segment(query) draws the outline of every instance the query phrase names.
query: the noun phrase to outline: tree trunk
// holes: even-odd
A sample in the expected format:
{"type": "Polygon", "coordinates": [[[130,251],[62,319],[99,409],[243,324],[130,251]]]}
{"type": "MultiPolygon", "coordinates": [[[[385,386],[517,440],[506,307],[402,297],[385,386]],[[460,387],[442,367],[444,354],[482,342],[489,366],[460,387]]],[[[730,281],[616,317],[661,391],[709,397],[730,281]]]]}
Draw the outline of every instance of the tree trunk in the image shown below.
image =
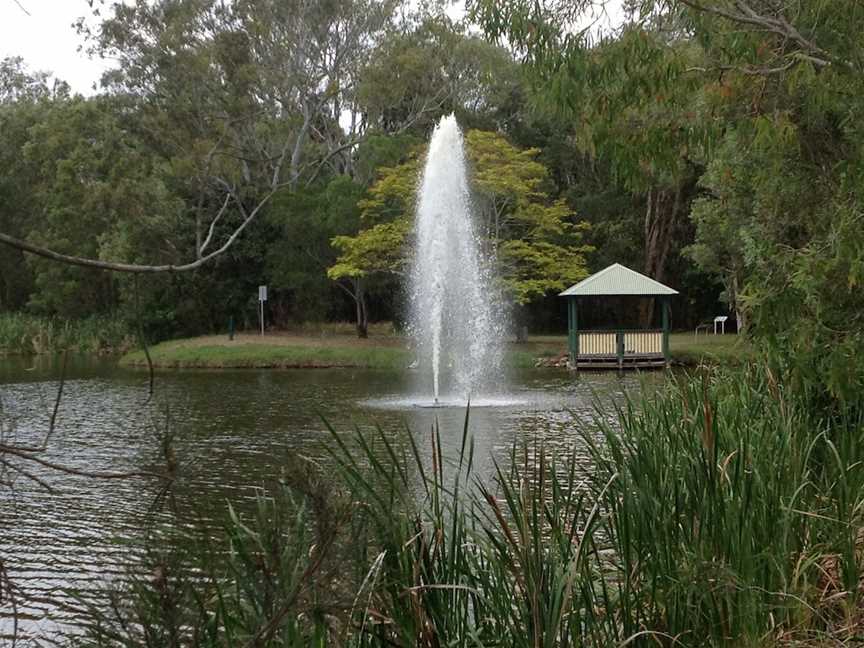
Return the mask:
{"type": "Polygon", "coordinates": [[[526,343],[528,339],[527,315],[525,306],[517,304],[514,310],[515,330],[515,343],[526,343]]]}
{"type": "Polygon", "coordinates": [[[731,284],[730,306],[734,310],[736,318],[736,329],[738,334],[745,333],[747,324],[745,313],[742,311],[738,297],[739,291],[737,274],[733,274],[731,284]]]}
{"type": "Polygon", "coordinates": [[[290,176],[289,185],[292,191],[296,190],[299,180],[303,149],[311,123],[311,117],[308,105],[304,102],[303,109],[303,123],[297,135],[290,160],[290,176]]]}
{"type": "Polygon", "coordinates": [[[368,316],[365,298],[365,294],[361,279],[354,279],[354,294],[356,309],[356,329],[358,337],[362,339],[368,338],[368,316]]]}
{"type": "MultiPolygon", "coordinates": [[[[672,195],[666,191],[653,189],[648,191],[646,212],[644,225],[645,253],[644,274],[662,283],[665,277],[665,266],[677,222],[681,211],[682,193],[682,183],[678,182],[672,195]]],[[[653,319],[655,299],[643,299],[639,306],[639,324],[644,328],[650,327],[653,319]]]]}

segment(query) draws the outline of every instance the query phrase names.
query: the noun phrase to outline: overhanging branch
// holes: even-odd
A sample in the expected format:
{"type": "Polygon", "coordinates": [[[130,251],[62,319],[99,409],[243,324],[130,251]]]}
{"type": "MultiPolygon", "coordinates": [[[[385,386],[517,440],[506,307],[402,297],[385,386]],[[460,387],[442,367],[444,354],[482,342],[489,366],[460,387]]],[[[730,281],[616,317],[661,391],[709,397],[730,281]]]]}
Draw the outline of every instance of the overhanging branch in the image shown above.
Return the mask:
{"type": "Polygon", "coordinates": [[[746,0],[735,0],[732,4],[735,9],[695,0],[676,0],[683,5],[695,11],[710,14],[735,23],[755,27],[780,37],[786,41],[793,43],[800,49],[799,58],[810,62],[820,67],[836,64],[851,70],[857,70],[855,64],[850,61],[839,58],[822,48],[814,41],[807,38],[779,11],[776,16],[764,15],[754,10],[746,0]]]}
{"type": "Polygon", "coordinates": [[[264,196],[220,248],[189,263],[181,264],[150,265],[125,263],[106,261],[64,254],[5,234],[0,232],[0,243],[22,251],[55,261],[88,268],[125,273],[177,273],[191,271],[201,267],[225,252],[231,247],[243,231],[256,217],[262,208],[278,190],[278,186],[264,196]]]}

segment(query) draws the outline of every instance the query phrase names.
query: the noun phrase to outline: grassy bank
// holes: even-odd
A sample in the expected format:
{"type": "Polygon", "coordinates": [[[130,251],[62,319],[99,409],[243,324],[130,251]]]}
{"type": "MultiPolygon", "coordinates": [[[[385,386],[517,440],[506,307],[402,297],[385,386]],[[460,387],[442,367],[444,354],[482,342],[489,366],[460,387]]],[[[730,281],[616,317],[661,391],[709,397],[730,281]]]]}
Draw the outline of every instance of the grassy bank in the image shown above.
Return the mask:
{"type": "MultiPolygon", "coordinates": [[[[268,342],[252,343],[238,340],[236,344],[208,343],[196,339],[168,342],[157,345],[149,349],[154,366],[161,368],[323,368],[349,367],[391,369],[402,368],[410,362],[409,355],[405,349],[392,346],[343,346],[331,344],[302,344],[296,339],[293,344],[268,342]]],[[[146,359],[143,351],[136,351],[123,357],[119,363],[124,366],[146,366],[146,359]]]]}
{"type": "MultiPolygon", "coordinates": [[[[397,369],[407,367],[413,359],[403,338],[387,333],[370,332],[370,338],[360,339],[346,331],[330,332],[323,334],[290,332],[264,335],[240,334],[230,341],[226,335],[200,337],[161,343],[149,349],[154,366],[161,368],[330,368],[345,367],[387,369],[397,369]]],[[[509,366],[530,367],[534,365],[537,349],[530,345],[523,347],[508,348],[506,362],[509,366]]],[[[146,359],[142,350],[126,354],[119,363],[124,366],[146,367],[146,359]]]]}
{"type": "MultiPolygon", "coordinates": [[[[371,331],[368,339],[358,339],[348,327],[307,328],[303,330],[265,335],[239,334],[230,342],[227,335],[209,336],[165,342],[149,349],[155,366],[162,368],[326,368],[330,367],[403,368],[412,361],[404,339],[392,332],[392,328],[382,326],[371,331]]],[[[734,336],[702,336],[695,338],[690,334],[672,334],[670,344],[673,360],[678,364],[694,365],[704,362],[715,364],[735,364],[749,357],[749,350],[745,342],[734,336]]],[[[566,352],[566,336],[532,336],[526,343],[508,344],[505,362],[509,366],[523,368],[534,366],[538,358],[561,358],[566,352]]],[[[127,366],[146,366],[146,358],[141,350],[122,357],[121,364],[127,366]]]]}
{"type": "Polygon", "coordinates": [[[710,335],[702,334],[697,337],[690,333],[676,333],[670,335],[670,352],[675,363],[690,366],[694,366],[702,363],[728,365],[741,364],[752,357],[752,349],[746,338],[735,335],[710,335]]]}
{"type": "MultiPolygon", "coordinates": [[[[739,364],[751,358],[752,351],[745,338],[734,335],[701,335],[697,337],[690,333],[671,333],[670,338],[670,351],[673,363],[686,366],[695,366],[703,363],[724,365],[739,364]]],[[[530,336],[528,342],[519,346],[541,358],[561,357],[566,353],[567,343],[567,336],[548,335],[546,336],[530,336]]]]}
{"type": "Polygon", "coordinates": [[[95,316],[80,320],[68,320],[17,313],[0,313],[0,355],[8,354],[37,355],[63,352],[67,350],[78,353],[97,355],[126,352],[135,345],[135,337],[126,324],[118,318],[95,316]]]}

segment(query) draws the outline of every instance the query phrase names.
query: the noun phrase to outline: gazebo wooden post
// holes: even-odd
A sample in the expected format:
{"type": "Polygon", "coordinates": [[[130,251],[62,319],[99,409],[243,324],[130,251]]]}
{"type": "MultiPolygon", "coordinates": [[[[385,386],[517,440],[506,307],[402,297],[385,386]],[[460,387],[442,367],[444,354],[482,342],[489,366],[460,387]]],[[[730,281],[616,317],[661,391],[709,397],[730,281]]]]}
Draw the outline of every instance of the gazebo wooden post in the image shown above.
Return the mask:
{"type": "Polygon", "coordinates": [[[669,339],[670,312],[670,301],[668,297],[664,297],[661,301],[662,319],[662,351],[665,360],[668,366],[670,360],[669,339]]]}
{"type": "Polygon", "coordinates": [[[579,343],[578,316],[578,301],[576,297],[572,297],[567,300],[568,306],[568,345],[570,357],[571,366],[578,367],[579,343]]]}

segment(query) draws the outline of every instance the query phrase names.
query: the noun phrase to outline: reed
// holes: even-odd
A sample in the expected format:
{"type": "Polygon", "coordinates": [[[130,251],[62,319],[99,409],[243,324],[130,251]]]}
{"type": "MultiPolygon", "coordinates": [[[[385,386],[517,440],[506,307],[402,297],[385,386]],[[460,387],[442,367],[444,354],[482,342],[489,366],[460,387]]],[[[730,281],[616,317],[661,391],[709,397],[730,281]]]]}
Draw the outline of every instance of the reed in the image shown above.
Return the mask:
{"type": "Polygon", "coordinates": [[[558,460],[540,444],[513,450],[508,468],[498,464],[491,484],[481,482],[473,473],[474,451],[466,416],[459,456],[449,462],[443,457],[437,428],[431,429],[431,462],[424,462],[412,435],[406,435],[408,448],[397,449],[382,431],[371,437],[357,431],[350,442],[335,433],[331,451],[354,495],[363,500],[370,519],[372,553],[380,558],[374,565],[374,586],[366,598],[366,606],[354,621],[353,646],[428,646],[451,645],[551,647],[588,645],[609,646],[625,640],[615,619],[604,612],[615,605],[603,578],[603,561],[593,538],[601,513],[578,482],[582,478],[575,455],[558,460]]]}
{"type": "Polygon", "coordinates": [[[616,613],[626,634],[645,628],[660,631],[684,645],[762,645],[803,636],[850,636],[860,629],[862,521],[864,506],[864,425],[857,415],[827,418],[763,369],[751,368],[744,373],[717,372],[680,378],[665,392],[621,409],[616,426],[599,419],[600,439],[582,432],[598,469],[590,477],[592,495],[605,508],[601,530],[615,556],[616,586],[621,593],[616,613]]]}
{"type": "Polygon", "coordinates": [[[852,407],[844,414],[820,412],[766,369],[753,367],[738,372],[714,371],[686,376],[619,409],[614,417],[602,411],[573,434],[594,465],[586,471],[583,453],[555,457],[539,440],[518,446],[486,476],[475,475],[475,453],[467,413],[458,451],[445,456],[437,425],[421,437],[379,429],[341,434],[330,428],[329,467],[318,466],[310,481],[301,470],[288,470],[280,485],[262,494],[250,516],[231,512],[222,534],[209,542],[223,547],[199,549],[188,576],[176,571],[173,591],[184,593],[177,605],[167,609],[160,579],[140,580],[125,609],[148,611],[104,625],[126,646],[147,645],[143,634],[133,638],[125,628],[150,628],[154,637],[166,638],[180,625],[203,646],[294,645],[425,648],[444,646],[563,648],[623,646],[782,646],[845,642],[861,634],[864,485],[864,422],[852,407]]]}
{"type": "Polygon", "coordinates": [[[9,354],[36,355],[67,351],[98,355],[124,352],[135,345],[135,335],[125,322],[119,318],[107,316],[95,316],[79,320],[69,320],[16,313],[0,313],[0,355],[9,354]]]}

